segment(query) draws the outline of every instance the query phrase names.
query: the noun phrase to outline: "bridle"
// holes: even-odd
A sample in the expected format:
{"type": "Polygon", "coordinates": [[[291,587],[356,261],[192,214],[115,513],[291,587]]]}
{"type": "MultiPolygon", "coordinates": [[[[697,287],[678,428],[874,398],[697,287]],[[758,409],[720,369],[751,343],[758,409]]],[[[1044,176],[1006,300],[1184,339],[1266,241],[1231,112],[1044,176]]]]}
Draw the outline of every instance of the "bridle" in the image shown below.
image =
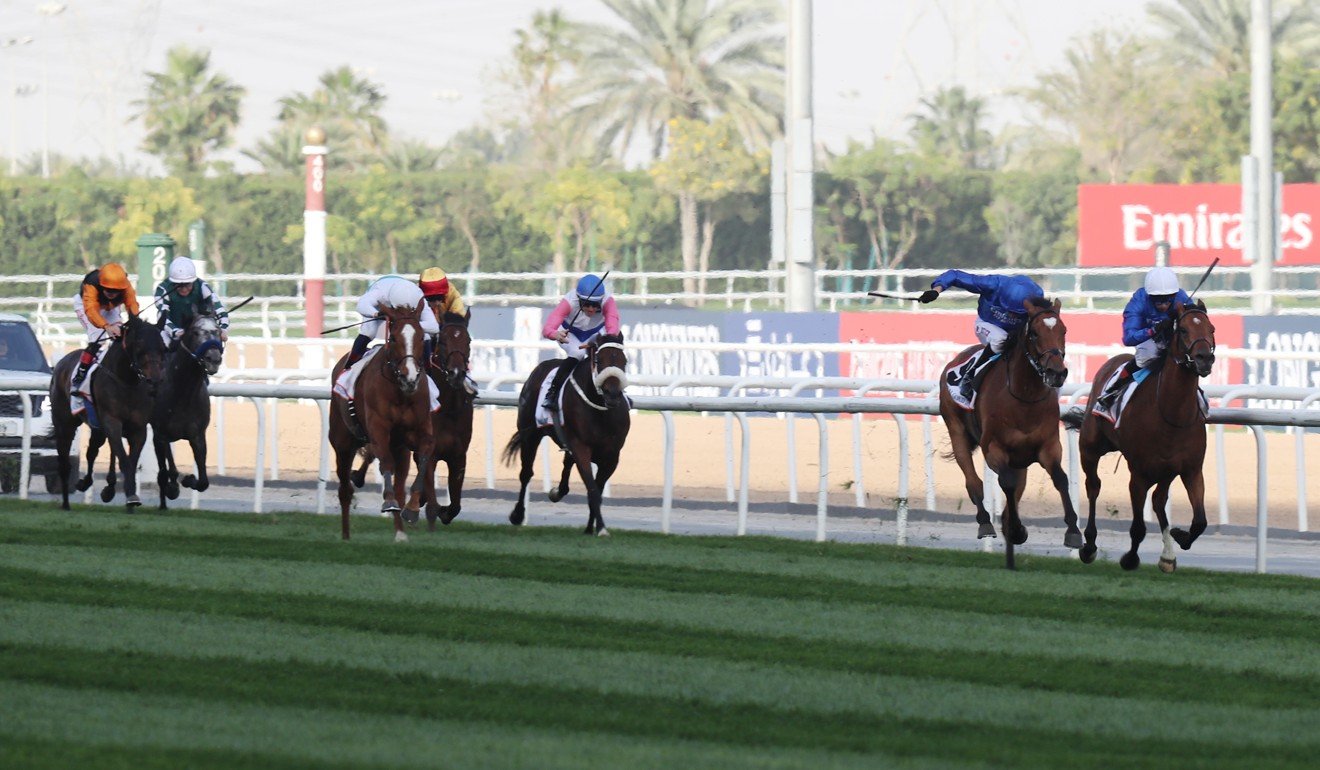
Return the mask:
{"type": "MultiPolygon", "coordinates": [[[[601,349],[616,349],[625,355],[626,366],[626,353],[622,344],[618,342],[606,342],[589,346],[589,365],[592,376],[592,383],[597,394],[603,399],[605,395],[601,384],[612,377],[619,380],[621,389],[627,387],[627,376],[624,370],[616,366],[607,366],[603,371],[599,367],[598,354],[601,349]]],[[[570,376],[569,380],[574,388],[585,403],[597,411],[606,411],[610,408],[603,404],[598,404],[590,398],[577,381],[576,377],[570,376]]]]}
{"type": "MultiPolygon", "coordinates": [[[[1037,319],[1047,315],[1059,320],[1059,312],[1052,307],[1041,308],[1030,314],[1022,330],[1020,343],[1023,347],[1024,356],[1042,382],[1046,382],[1047,365],[1052,357],[1057,358],[1060,364],[1064,363],[1065,351],[1061,348],[1050,348],[1043,351],[1039,349],[1039,337],[1033,327],[1037,319]]],[[[1050,388],[1047,388],[1045,394],[1038,398],[1029,400],[1022,398],[1013,392],[1012,385],[1013,379],[1010,371],[1007,378],[1009,394],[1022,403],[1036,403],[1050,397],[1050,388]]],[[[1013,357],[1009,356],[1008,366],[1011,370],[1013,357]]]]}
{"type": "MultiPolygon", "coordinates": [[[[127,359],[129,368],[135,378],[136,382],[154,383],[155,380],[147,376],[140,363],[136,351],[136,347],[129,344],[130,335],[136,333],[136,329],[130,329],[130,324],[124,324],[119,342],[127,359]]],[[[107,368],[107,372],[114,376],[112,372],[107,368]]],[[[147,333],[157,333],[152,330],[147,333]]]]}
{"type": "MultiPolygon", "coordinates": [[[[1170,357],[1177,366],[1192,371],[1199,376],[1192,354],[1198,343],[1205,343],[1213,360],[1216,347],[1208,337],[1200,337],[1189,345],[1184,344],[1183,354],[1181,358],[1170,355],[1170,357]]],[[[1156,377],[1156,409],[1165,423],[1176,428],[1185,428],[1192,425],[1201,409],[1199,398],[1194,398],[1195,414],[1185,422],[1180,423],[1170,419],[1165,413],[1162,396],[1163,371],[1156,377]]],[[[1176,335],[1187,333],[1182,319],[1188,314],[1197,313],[1205,317],[1207,324],[1209,323],[1208,313],[1198,306],[1184,306],[1182,312],[1175,317],[1172,334],[1176,335]]]]}
{"type": "Polygon", "coordinates": [[[385,358],[383,366],[387,378],[392,380],[401,390],[405,390],[402,369],[410,359],[418,366],[419,376],[424,376],[425,368],[420,365],[418,356],[410,352],[395,360],[393,349],[393,340],[395,336],[395,326],[412,324],[417,326],[418,341],[423,335],[416,318],[404,314],[390,319],[385,348],[385,358]]]}
{"type": "MultiPolygon", "coordinates": [[[[462,373],[460,377],[465,375],[470,365],[470,345],[467,353],[460,350],[450,350],[449,345],[449,338],[445,334],[445,330],[452,327],[468,331],[465,324],[453,322],[441,324],[439,338],[439,351],[435,351],[441,354],[441,366],[435,366],[435,352],[432,356],[432,368],[445,373],[456,371],[462,373]]],[[[461,386],[461,380],[455,383],[450,377],[446,376],[446,380],[452,387],[457,388],[461,386]]]]}
{"type": "MultiPolygon", "coordinates": [[[[185,352],[192,360],[194,364],[204,369],[206,365],[203,357],[212,350],[218,349],[223,357],[224,345],[222,341],[216,337],[208,335],[196,348],[190,350],[181,339],[178,347],[185,352]]],[[[191,323],[196,324],[199,319],[206,318],[215,319],[215,316],[199,316],[191,323]]],[[[189,332],[193,331],[190,324],[189,332]]]]}

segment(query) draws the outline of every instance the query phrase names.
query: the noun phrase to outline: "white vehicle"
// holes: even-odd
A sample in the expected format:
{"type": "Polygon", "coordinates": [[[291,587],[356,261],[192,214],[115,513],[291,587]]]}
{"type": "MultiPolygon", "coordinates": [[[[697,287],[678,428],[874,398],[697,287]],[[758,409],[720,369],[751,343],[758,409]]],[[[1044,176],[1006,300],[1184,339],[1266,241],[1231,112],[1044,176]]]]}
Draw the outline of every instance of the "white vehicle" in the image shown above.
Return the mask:
{"type": "MultiPolygon", "coordinates": [[[[26,318],[12,313],[0,313],[0,383],[17,378],[29,378],[35,375],[50,374],[51,368],[43,350],[26,318]]],[[[23,425],[21,397],[15,393],[0,393],[0,492],[9,493],[17,490],[23,425]]],[[[44,477],[48,493],[58,491],[58,475],[52,423],[47,403],[48,395],[30,395],[32,407],[31,432],[31,475],[44,477]]]]}

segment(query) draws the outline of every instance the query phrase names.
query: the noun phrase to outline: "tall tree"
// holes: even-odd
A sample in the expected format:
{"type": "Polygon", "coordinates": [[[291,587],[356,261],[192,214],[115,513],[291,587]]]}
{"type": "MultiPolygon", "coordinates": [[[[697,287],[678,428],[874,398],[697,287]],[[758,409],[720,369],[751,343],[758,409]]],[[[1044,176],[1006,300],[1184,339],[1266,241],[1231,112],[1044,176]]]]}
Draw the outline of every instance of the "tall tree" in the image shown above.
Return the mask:
{"type": "Polygon", "coordinates": [[[387,141],[388,128],[380,114],[387,99],[380,86],[363,77],[346,65],[321,74],[318,87],[310,93],[298,92],[280,99],[279,125],[275,134],[282,136],[295,131],[299,136],[312,125],[319,125],[326,131],[328,143],[334,148],[337,166],[352,170],[364,169],[379,161],[387,141]]]}
{"type": "Polygon", "coordinates": [[[131,258],[136,252],[136,241],[144,233],[169,233],[177,242],[186,243],[188,224],[203,215],[203,208],[197,203],[195,191],[176,177],[162,180],[134,179],[129,183],[128,192],[124,200],[122,217],[110,229],[109,253],[118,258],[131,258]]]}
{"type": "Polygon", "coordinates": [[[664,151],[668,122],[675,117],[710,120],[728,114],[752,148],[763,148],[782,131],[784,42],[781,29],[782,4],[773,0],[602,0],[623,25],[577,24],[573,33],[584,55],[572,88],[577,124],[596,137],[602,148],[611,148],[622,158],[638,139],[644,140],[654,158],[664,151]]]}
{"type": "Polygon", "coordinates": [[[931,158],[945,158],[965,169],[990,169],[996,166],[994,137],[984,126],[986,119],[984,100],[978,97],[969,97],[962,86],[940,89],[930,97],[921,100],[923,111],[910,116],[912,123],[910,134],[919,152],[931,158]]]}
{"type": "Polygon", "coordinates": [[[136,117],[142,118],[148,131],[142,149],[160,158],[171,174],[195,174],[204,170],[207,153],[229,146],[240,117],[240,104],[246,90],[221,75],[210,73],[210,51],[177,46],[167,52],[166,66],[163,71],[147,73],[148,87],[146,96],[133,104],[141,110],[136,117]]]}
{"type": "Polygon", "coordinates": [[[305,166],[305,159],[300,150],[305,143],[304,136],[305,130],[292,123],[285,123],[276,127],[266,139],[260,140],[253,149],[243,150],[242,154],[257,162],[267,174],[277,175],[300,174],[305,166]]]}
{"type": "Polygon", "coordinates": [[[506,135],[504,150],[523,162],[530,162],[543,170],[552,170],[569,164],[580,152],[582,144],[565,119],[569,106],[565,86],[572,68],[580,62],[580,52],[571,39],[572,25],[559,9],[535,12],[530,26],[515,32],[516,42],[512,52],[512,67],[503,72],[499,78],[510,88],[509,104],[503,108],[504,115],[516,115],[516,119],[501,119],[506,135]]]}
{"type": "MultiPolygon", "coordinates": [[[[1219,77],[1249,70],[1250,44],[1251,0],[1158,0],[1147,5],[1147,13],[1154,27],[1165,34],[1167,45],[1163,50],[1178,66],[1206,67],[1219,77]]],[[[1320,52],[1320,18],[1313,0],[1274,0],[1271,36],[1277,55],[1292,57],[1313,57],[1320,52]]]]}

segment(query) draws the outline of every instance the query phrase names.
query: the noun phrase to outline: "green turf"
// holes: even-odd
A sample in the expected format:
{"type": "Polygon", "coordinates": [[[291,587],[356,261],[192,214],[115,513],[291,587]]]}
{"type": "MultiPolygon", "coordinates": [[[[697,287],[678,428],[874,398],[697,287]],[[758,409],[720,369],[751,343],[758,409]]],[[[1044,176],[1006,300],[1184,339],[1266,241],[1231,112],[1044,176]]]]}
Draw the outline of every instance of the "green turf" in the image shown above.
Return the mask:
{"type": "Polygon", "coordinates": [[[354,519],[355,541],[342,544],[334,517],[193,513],[126,515],[120,509],[80,508],[71,513],[8,501],[0,503],[0,767],[584,767],[1056,767],[1310,767],[1320,746],[1320,582],[1301,578],[1181,571],[1173,575],[1025,556],[1010,574],[996,555],[751,538],[674,538],[623,531],[607,542],[564,529],[457,526],[396,546],[384,520],[354,519]]]}

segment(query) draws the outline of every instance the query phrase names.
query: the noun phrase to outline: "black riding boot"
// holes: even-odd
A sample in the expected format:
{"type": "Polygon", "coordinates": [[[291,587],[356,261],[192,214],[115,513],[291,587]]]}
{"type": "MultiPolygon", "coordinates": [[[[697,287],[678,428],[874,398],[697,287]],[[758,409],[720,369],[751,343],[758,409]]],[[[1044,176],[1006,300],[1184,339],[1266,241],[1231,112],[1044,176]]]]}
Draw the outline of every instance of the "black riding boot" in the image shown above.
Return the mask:
{"type": "Polygon", "coordinates": [[[962,368],[958,377],[959,395],[966,401],[970,401],[973,394],[973,387],[978,371],[989,356],[991,349],[989,345],[985,345],[972,355],[962,368]]]}
{"type": "Polygon", "coordinates": [[[363,334],[359,334],[355,339],[344,368],[346,370],[361,360],[372,338],[363,334]]]}
{"type": "Polygon", "coordinates": [[[567,358],[561,361],[555,374],[543,405],[546,410],[552,412],[558,411],[558,394],[578,360],[573,358],[567,358]]]}
{"type": "Polygon", "coordinates": [[[1132,377],[1139,369],[1134,359],[1127,362],[1121,370],[1118,377],[1114,381],[1096,400],[1095,408],[1107,411],[1111,409],[1119,396],[1124,391],[1132,377]]]}
{"type": "Polygon", "coordinates": [[[74,373],[71,381],[75,390],[81,385],[85,378],[91,365],[94,361],[100,345],[94,344],[84,349],[80,355],[77,368],[74,373]]]}

